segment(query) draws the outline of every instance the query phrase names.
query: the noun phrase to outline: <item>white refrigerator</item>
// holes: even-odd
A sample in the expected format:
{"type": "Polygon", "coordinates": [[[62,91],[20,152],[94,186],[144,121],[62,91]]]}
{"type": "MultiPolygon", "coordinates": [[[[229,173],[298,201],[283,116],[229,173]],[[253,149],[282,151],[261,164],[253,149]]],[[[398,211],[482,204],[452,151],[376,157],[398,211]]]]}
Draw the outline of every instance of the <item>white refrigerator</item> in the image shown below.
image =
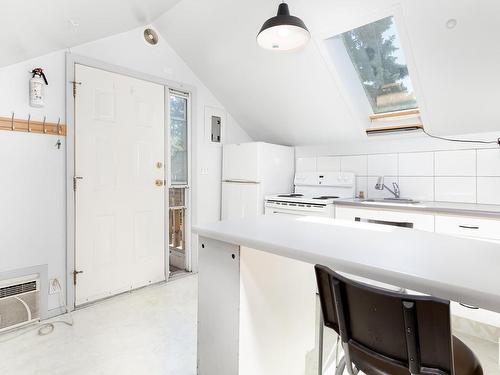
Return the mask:
{"type": "Polygon", "coordinates": [[[294,166],[294,147],[277,145],[261,142],[252,142],[237,144],[228,144],[223,146],[222,193],[221,220],[260,215],[264,213],[264,196],[283,193],[289,193],[293,191],[294,166]]]}

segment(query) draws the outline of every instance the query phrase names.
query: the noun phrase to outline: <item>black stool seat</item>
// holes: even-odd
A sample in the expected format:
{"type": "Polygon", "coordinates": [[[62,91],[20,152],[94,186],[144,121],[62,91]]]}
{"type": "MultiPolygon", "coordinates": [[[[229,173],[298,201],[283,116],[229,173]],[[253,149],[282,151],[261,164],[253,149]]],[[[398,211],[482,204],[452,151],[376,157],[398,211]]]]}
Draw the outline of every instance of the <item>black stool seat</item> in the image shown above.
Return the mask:
{"type": "MultiPolygon", "coordinates": [[[[410,375],[408,368],[395,363],[384,361],[375,355],[371,355],[361,350],[357,350],[355,345],[350,345],[349,348],[351,357],[351,361],[355,364],[356,368],[360,369],[365,375],[410,375]]],[[[453,349],[454,359],[455,375],[484,375],[478,359],[472,351],[457,337],[453,336],[453,349]]],[[[429,372],[424,369],[420,375],[436,375],[436,371],[429,372]]]]}
{"type": "Polygon", "coordinates": [[[315,269],[324,324],[339,334],[345,354],[345,364],[350,375],[357,373],[353,367],[367,375],[483,375],[483,371],[477,358],[469,348],[451,333],[450,302],[430,296],[401,293],[357,282],[336,273],[327,267],[316,265],[315,269]]]}

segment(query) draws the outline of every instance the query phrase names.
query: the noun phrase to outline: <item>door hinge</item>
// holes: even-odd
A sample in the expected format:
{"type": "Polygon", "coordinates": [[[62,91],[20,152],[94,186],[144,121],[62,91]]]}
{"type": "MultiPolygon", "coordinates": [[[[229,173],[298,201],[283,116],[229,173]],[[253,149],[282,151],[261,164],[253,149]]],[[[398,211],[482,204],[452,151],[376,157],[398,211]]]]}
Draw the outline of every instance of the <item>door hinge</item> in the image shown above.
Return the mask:
{"type": "Polygon", "coordinates": [[[73,97],[76,97],[76,85],[81,85],[82,83],[83,82],[72,81],[71,82],[73,86],[73,97]]]}
{"type": "Polygon", "coordinates": [[[73,272],[73,282],[75,286],[77,283],[77,275],[83,273],[83,271],[79,271],[75,270],[73,272]]]}
{"type": "Polygon", "coordinates": [[[77,182],[78,180],[82,180],[84,178],[80,176],[74,176],[73,179],[73,189],[76,193],[77,187],[77,182]]]}

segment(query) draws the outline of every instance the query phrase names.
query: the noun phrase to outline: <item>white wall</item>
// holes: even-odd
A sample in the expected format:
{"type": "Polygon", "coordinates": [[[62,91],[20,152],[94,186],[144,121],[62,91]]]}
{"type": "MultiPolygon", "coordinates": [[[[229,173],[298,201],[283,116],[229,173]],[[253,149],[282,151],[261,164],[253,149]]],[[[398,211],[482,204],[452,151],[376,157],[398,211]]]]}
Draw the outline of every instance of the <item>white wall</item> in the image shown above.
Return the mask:
{"type": "MultiPolygon", "coordinates": [[[[386,190],[380,191],[374,188],[378,176],[385,176],[385,182],[390,188],[393,181],[399,184],[402,196],[420,200],[458,202],[486,204],[500,204],[500,146],[493,144],[486,145],[478,144],[449,142],[432,139],[419,135],[394,136],[370,138],[363,143],[307,146],[296,148],[297,162],[297,171],[316,170],[334,170],[355,172],[357,176],[357,194],[362,190],[367,198],[391,197],[391,193],[386,190]]],[[[456,137],[462,139],[487,140],[496,140],[500,134],[477,134],[456,137]]]]}
{"type": "MultiPolygon", "coordinates": [[[[48,264],[48,278],[57,277],[65,286],[65,264],[66,260],[65,233],[65,154],[64,145],[59,151],[55,146],[58,137],[53,136],[0,131],[0,272],[40,264],[48,264]]],[[[205,136],[204,115],[206,106],[217,108],[225,114],[224,108],[163,39],[153,48],[142,40],[142,28],[134,30],[73,48],[71,52],[196,87],[193,130],[193,160],[194,202],[199,202],[193,209],[193,223],[219,219],[221,160],[221,145],[211,145],[205,136]],[[200,174],[200,167],[205,167],[206,174],[200,174]]],[[[61,50],[44,56],[0,69],[0,116],[10,117],[12,110],[17,118],[26,118],[30,113],[33,120],[40,120],[47,115],[47,121],[56,121],[60,117],[65,123],[65,51],[61,50]],[[49,82],[47,89],[47,104],[42,110],[28,107],[28,89],[29,71],[39,66],[45,69],[49,82]]],[[[226,142],[243,142],[251,140],[231,116],[227,113],[226,130],[226,142]]],[[[49,309],[58,307],[57,296],[50,296],[49,309]]]]}

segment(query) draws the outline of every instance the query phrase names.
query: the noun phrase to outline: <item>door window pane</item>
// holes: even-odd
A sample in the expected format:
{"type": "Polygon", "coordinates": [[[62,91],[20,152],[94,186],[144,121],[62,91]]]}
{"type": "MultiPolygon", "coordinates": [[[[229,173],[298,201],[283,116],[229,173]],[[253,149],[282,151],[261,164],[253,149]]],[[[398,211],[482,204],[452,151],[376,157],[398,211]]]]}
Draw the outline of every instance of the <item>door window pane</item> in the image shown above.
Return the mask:
{"type": "Polygon", "coordinates": [[[188,123],[187,110],[188,100],[186,97],[174,94],[170,94],[170,141],[171,167],[171,184],[173,185],[177,184],[188,185],[188,157],[187,159],[188,145],[187,141],[188,133],[188,123]]]}
{"type": "Polygon", "coordinates": [[[186,203],[185,199],[186,195],[186,188],[182,187],[177,188],[169,188],[169,255],[170,271],[173,272],[185,269],[186,245],[185,238],[186,228],[186,224],[185,220],[186,216],[186,203]]]}
{"type": "Polygon", "coordinates": [[[418,107],[404,54],[394,20],[391,16],[354,29],[341,34],[340,36],[357,73],[374,113],[380,113],[411,109],[418,107]]]}
{"type": "MultiPolygon", "coordinates": [[[[184,263],[185,247],[185,208],[174,208],[169,210],[169,222],[170,224],[169,237],[170,255],[174,254],[178,256],[182,254],[182,258],[181,262],[184,263]]],[[[183,268],[183,263],[182,265],[176,264],[175,266],[179,268],[183,268]]]]}
{"type": "Polygon", "coordinates": [[[184,207],[185,205],[185,188],[170,188],[169,191],[169,207],[184,207]]]}

